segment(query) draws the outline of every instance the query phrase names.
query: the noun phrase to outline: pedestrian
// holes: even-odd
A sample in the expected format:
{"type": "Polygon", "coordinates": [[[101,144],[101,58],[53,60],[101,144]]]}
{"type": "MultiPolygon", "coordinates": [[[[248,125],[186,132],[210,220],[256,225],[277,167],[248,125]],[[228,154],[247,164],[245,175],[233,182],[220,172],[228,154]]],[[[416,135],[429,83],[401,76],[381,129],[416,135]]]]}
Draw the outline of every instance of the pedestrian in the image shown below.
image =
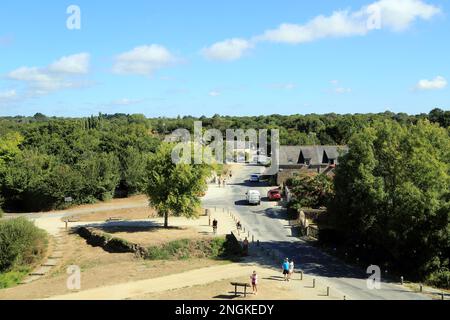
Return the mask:
{"type": "Polygon", "coordinates": [[[288,279],[289,273],[289,260],[290,259],[286,258],[283,263],[282,266],[282,272],[284,276],[284,280],[287,281],[289,281],[289,277],[288,279]]]}
{"type": "Polygon", "coordinates": [[[213,221],[213,232],[215,236],[217,234],[218,222],[215,218],[213,221]]]}
{"type": "Polygon", "coordinates": [[[242,230],[242,226],[239,220],[236,225],[237,230],[242,230]]]}
{"type": "Polygon", "coordinates": [[[249,242],[247,238],[247,236],[243,242],[243,251],[245,252],[243,252],[246,257],[248,254],[249,246],[249,242]]]}
{"type": "Polygon", "coordinates": [[[258,276],[256,272],[257,271],[253,271],[253,273],[250,277],[252,286],[253,294],[256,295],[257,295],[257,291],[259,290],[257,290],[258,280],[258,276]]]}
{"type": "Polygon", "coordinates": [[[291,260],[289,264],[289,281],[292,277],[294,272],[294,262],[291,258],[291,260]]]}

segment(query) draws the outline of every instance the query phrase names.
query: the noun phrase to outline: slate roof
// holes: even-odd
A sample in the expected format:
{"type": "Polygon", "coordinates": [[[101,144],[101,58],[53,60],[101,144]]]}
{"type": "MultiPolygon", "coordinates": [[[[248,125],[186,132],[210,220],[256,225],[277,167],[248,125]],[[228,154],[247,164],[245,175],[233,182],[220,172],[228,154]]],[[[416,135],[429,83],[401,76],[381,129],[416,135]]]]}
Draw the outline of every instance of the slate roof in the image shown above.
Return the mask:
{"type": "Polygon", "coordinates": [[[324,158],[324,153],[329,160],[333,160],[337,164],[340,153],[341,152],[345,153],[349,151],[347,146],[280,146],[279,160],[280,165],[297,165],[301,164],[300,159],[302,155],[305,160],[309,160],[309,165],[322,165],[324,158]]]}

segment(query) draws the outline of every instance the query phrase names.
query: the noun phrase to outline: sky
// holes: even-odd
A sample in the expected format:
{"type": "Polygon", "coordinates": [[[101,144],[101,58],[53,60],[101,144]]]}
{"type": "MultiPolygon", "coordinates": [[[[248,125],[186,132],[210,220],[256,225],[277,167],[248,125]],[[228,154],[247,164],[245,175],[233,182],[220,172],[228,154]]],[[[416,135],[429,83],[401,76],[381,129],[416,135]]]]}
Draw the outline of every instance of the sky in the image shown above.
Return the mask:
{"type": "Polygon", "coordinates": [[[413,114],[427,113],[434,108],[449,109],[450,95],[448,83],[450,77],[449,0],[355,0],[339,1],[319,0],[311,1],[289,0],[242,1],[180,0],[151,1],[137,0],[119,1],[87,0],[55,1],[3,0],[0,9],[0,116],[26,115],[31,116],[38,112],[51,116],[86,116],[99,113],[140,113],[150,117],[230,115],[240,116],[277,114],[372,113],[388,111],[413,114]]]}

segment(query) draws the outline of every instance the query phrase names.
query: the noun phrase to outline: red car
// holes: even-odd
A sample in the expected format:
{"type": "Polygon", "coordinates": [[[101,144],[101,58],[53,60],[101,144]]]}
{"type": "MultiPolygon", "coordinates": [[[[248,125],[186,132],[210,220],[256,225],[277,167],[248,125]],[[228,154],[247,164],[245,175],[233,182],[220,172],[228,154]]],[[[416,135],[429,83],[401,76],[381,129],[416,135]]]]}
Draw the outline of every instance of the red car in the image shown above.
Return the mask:
{"type": "Polygon", "coordinates": [[[282,196],[281,195],[281,190],[279,189],[273,189],[268,192],[267,196],[270,201],[277,201],[281,200],[282,196]]]}

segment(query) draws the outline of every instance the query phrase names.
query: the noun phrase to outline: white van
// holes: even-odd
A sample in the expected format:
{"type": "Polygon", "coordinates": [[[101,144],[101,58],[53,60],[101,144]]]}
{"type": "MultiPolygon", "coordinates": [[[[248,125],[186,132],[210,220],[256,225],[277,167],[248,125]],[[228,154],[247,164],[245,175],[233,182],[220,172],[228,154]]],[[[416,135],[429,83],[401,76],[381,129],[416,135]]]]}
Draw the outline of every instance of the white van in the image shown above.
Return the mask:
{"type": "Polygon", "coordinates": [[[255,190],[250,190],[246,193],[246,197],[248,204],[253,205],[260,205],[261,201],[261,196],[259,191],[255,190]]]}

